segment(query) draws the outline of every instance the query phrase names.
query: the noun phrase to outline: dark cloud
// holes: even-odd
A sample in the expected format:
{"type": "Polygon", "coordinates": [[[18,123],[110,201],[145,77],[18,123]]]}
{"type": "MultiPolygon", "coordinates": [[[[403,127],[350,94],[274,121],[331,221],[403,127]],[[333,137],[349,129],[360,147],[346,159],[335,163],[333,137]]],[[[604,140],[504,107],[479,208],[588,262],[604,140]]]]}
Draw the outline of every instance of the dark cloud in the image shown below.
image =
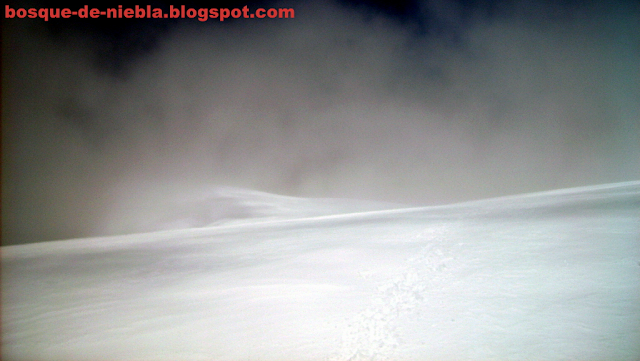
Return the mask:
{"type": "Polygon", "coordinates": [[[556,188],[640,179],[640,6],[635,2],[580,3],[566,2],[509,2],[498,6],[480,2],[406,2],[395,8],[384,3],[302,2],[293,5],[297,18],[202,23],[195,20],[161,23],[131,23],[110,32],[103,25],[51,24],[29,20],[6,20],[3,29],[3,91],[2,228],[4,244],[103,234],[104,219],[136,199],[150,208],[163,192],[177,194],[206,185],[230,185],[295,196],[356,198],[428,205],[556,188]]]}

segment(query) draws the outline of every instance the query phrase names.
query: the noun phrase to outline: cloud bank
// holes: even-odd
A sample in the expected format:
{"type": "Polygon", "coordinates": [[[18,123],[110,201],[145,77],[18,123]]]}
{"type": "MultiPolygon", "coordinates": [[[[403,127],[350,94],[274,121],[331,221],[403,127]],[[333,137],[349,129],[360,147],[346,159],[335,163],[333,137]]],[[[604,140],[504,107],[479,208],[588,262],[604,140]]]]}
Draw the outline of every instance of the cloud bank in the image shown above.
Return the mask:
{"type": "MultiPolygon", "coordinates": [[[[640,6],[635,2],[591,3],[513,2],[499,6],[456,6],[449,2],[429,1],[420,4],[409,19],[351,4],[328,2],[282,4],[295,9],[296,19],[241,20],[218,23],[183,22],[164,29],[148,49],[121,57],[119,63],[105,55],[118,53],[109,42],[93,34],[75,30],[54,33],[40,21],[14,19],[3,26],[2,130],[2,231],[4,244],[21,243],[104,234],[103,220],[127,207],[141,207],[140,217],[166,197],[178,197],[189,190],[216,185],[242,187],[292,196],[353,198],[419,205],[437,204],[566,187],[640,179],[640,27],[640,6]]],[[[146,26],[126,34],[116,46],[151,29],[146,26]]]]}

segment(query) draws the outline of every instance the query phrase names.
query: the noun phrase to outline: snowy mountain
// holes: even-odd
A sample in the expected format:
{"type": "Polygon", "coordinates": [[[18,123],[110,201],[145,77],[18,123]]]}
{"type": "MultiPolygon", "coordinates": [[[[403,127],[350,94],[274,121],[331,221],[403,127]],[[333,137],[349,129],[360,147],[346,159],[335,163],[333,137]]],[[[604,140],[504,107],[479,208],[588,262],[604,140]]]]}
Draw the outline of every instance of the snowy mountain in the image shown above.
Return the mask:
{"type": "Polygon", "coordinates": [[[163,231],[2,247],[2,359],[7,360],[484,360],[639,360],[640,352],[640,181],[507,197],[438,207],[377,210],[343,201],[297,199],[236,190],[202,199],[206,216],[199,220],[197,207],[175,213],[192,222],[172,222],[164,212],[146,227],[163,226],[163,231]],[[231,217],[210,216],[212,202],[221,210],[231,217]],[[224,219],[242,219],[242,222],[218,222],[224,219]],[[174,224],[202,227],[181,229],[174,224]],[[229,208],[219,199],[231,199],[229,208]]]}

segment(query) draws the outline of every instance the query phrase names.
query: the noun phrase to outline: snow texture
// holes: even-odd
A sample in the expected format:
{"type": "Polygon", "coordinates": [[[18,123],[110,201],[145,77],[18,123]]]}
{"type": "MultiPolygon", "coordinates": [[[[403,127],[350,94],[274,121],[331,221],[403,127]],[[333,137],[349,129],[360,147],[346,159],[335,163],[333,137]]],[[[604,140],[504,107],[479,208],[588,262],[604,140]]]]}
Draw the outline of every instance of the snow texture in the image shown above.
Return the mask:
{"type": "Polygon", "coordinates": [[[226,199],[233,205],[261,204],[261,212],[243,212],[242,222],[217,223],[207,227],[168,230],[111,237],[70,240],[2,247],[2,359],[12,360],[472,360],[640,360],[640,181],[508,197],[437,207],[401,209],[346,213],[345,201],[307,201],[234,190],[226,199]],[[280,208],[290,211],[269,213],[280,208]]]}

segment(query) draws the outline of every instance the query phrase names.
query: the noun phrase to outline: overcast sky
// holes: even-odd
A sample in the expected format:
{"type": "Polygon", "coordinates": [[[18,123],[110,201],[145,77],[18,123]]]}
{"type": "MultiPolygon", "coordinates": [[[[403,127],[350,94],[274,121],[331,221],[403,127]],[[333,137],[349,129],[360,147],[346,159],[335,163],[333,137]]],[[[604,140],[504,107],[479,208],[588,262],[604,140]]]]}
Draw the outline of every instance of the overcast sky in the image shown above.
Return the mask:
{"type": "Polygon", "coordinates": [[[218,22],[151,20],[147,21],[3,19],[2,68],[2,244],[19,243],[99,235],[104,216],[124,203],[140,202],[150,207],[167,197],[214,185],[243,187],[287,195],[310,197],[341,197],[429,205],[568,187],[640,179],[640,4],[636,1],[513,1],[501,2],[439,1],[396,3],[353,1],[269,2],[268,6],[294,8],[295,19],[241,19],[218,22]]]}

